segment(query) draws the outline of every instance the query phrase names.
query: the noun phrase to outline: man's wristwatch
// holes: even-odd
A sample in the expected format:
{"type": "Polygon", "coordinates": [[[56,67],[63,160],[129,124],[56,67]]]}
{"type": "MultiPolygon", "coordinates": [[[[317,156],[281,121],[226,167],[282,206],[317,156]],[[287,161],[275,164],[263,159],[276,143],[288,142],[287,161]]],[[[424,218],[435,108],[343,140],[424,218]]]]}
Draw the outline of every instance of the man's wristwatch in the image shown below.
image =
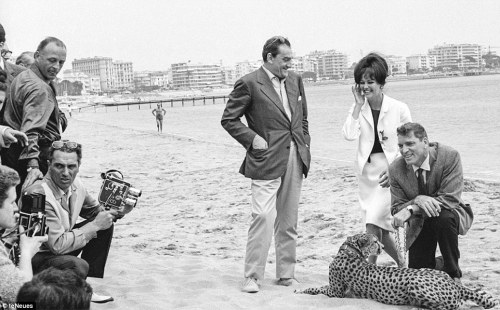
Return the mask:
{"type": "Polygon", "coordinates": [[[414,214],[414,210],[412,205],[407,206],[406,208],[410,213],[412,216],[414,214]]]}

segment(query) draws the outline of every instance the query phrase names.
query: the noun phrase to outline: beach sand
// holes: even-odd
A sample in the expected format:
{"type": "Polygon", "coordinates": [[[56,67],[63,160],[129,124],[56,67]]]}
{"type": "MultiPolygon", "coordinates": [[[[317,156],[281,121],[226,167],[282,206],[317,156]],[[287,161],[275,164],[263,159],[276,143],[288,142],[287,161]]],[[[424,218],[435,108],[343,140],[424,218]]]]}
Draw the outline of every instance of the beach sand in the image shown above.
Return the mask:
{"type": "MultiPolygon", "coordinates": [[[[240,292],[247,232],[250,220],[250,181],[237,173],[245,152],[220,126],[220,118],[224,105],[209,106],[168,108],[162,135],[157,134],[154,118],[148,106],[97,113],[91,111],[74,113],[64,138],[83,143],[83,160],[79,175],[91,192],[97,195],[102,181],[98,174],[109,169],[117,169],[123,172],[126,181],[144,191],[136,208],[116,223],[114,237],[104,279],[88,279],[96,292],[113,296],[116,301],[102,305],[93,304],[92,309],[344,309],[412,309],[404,306],[389,306],[369,300],[329,298],[325,296],[296,295],[293,289],[325,285],[328,281],[328,264],[348,235],[363,232],[364,227],[357,205],[357,183],[351,163],[314,157],[314,134],[312,150],[313,160],[309,178],[304,181],[299,216],[298,263],[295,271],[299,284],[289,287],[275,286],[275,258],[272,244],[265,279],[260,293],[248,294],[240,292]]],[[[467,179],[464,200],[472,204],[475,214],[475,222],[467,236],[460,236],[461,266],[464,275],[462,281],[467,287],[484,289],[500,298],[500,207],[500,187],[498,183],[467,179]]],[[[385,252],[379,259],[379,264],[392,265],[391,260],[385,252]]],[[[476,309],[471,303],[467,303],[460,309],[476,309]]]]}

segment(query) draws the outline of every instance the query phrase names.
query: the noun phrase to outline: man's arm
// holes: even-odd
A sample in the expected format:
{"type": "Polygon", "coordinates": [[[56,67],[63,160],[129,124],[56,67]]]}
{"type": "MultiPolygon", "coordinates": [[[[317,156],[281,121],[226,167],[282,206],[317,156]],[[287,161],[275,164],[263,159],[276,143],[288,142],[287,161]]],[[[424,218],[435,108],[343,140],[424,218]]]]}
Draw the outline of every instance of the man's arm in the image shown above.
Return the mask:
{"type": "Polygon", "coordinates": [[[443,173],[440,186],[437,192],[435,199],[440,203],[442,207],[449,209],[454,209],[460,207],[462,190],[463,190],[463,174],[460,155],[456,150],[451,150],[446,157],[446,162],[443,168],[443,173]]]}
{"type": "Polygon", "coordinates": [[[79,216],[86,219],[90,219],[93,220],[100,212],[105,210],[104,208],[100,206],[98,202],[85,190],[85,198],[79,216]]]}
{"type": "MultiPolygon", "coordinates": [[[[78,228],[66,231],[59,218],[55,209],[58,206],[53,206],[46,201],[47,224],[49,227],[49,238],[47,245],[52,252],[59,255],[68,253],[83,247],[92,239],[96,237],[99,230],[106,229],[111,226],[113,217],[106,211],[87,193],[81,209],[80,216],[87,219],[91,219],[93,220],[78,228]]],[[[63,211],[59,211],[59,214],[66,217],[69,216],[63,211]]]]}
{"type": "Polygon", "coordinates": [[[236,140],[248,150],[252,147],[252,142],[257,134],[247,126],[241,122],[241,117],[245,114],[246,110],[250,105],[252,100],[251,94],[247,85],[240,78],[235,84],[233,91],[230,93],[228,101],[221,120],[221,123],[224,129],[236,140]]]}
{"type": "Polygon", "coordinates": [[[408,206],[414,204],[413,199],[408,198],[404,190],[401,186],[397,177],[397,172],[395,167],[391,165],[389,168],[390,190],[391,196],[391,214],[394,215],[408,206]]]}
{"type": "Polygon", "coordinates": [[[22,132],[13,129],[7,126],[0,125],[0,134],[1,132],[0,141],[0,147],[4,147],[8,148],[12,143],[16,143],[19,142],[21,146],[23,146],[27,145],[28,139],[27,141],[27,136],[22,132]]]}
{"type": "Polygon", "coordinates": [[[24,98],[22,121],[20,131],[24,132],[28,137],[28,144],[21,153],[19,159],[29,161],[34,166],[35,162],[33,160],[39,161],[39,139],[42,133],[44,132],[49,119],[54,110],[55,104],[49,97],[48,90],[42,88],[36,83],[27,87],[28,91],[24,98]]]}
{"type": "Polygon", "coordinates": [[[302,126],[306,144],[310,146],[311,139],[309,134],[308,123],[308,113],[307,102],[304,89],[303,81],[301,77],[299,75],[299,90],[301,98],[303,113],[302,126]]]}
{"type": "MultiPolygon", "coordinates": [[[[61,127],[61,132],[64,132],[66,130],[68,123],[68,121],[66,117],[65,113],[59,110],[59,123],[61,127]]],[[[71,108],[69,108],[69,113],[71,113],[71,108]]]]}

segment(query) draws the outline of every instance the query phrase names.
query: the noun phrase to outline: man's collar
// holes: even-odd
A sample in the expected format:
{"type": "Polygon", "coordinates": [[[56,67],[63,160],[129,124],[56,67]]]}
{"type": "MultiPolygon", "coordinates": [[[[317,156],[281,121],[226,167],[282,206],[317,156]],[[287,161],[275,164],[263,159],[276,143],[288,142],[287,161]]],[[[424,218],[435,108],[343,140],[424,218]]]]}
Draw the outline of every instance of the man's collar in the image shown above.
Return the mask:
{"type": "Polygon", "coordinates": [[[51,80],[46,79],[42,74],[38,66],[36,61],[31,65],[32,66],[28,69],[34,72],[39,78],[48,84],[51,84],[51,80]]]}
{"type": "Polygon", "coordinates": [[[419,168],[421,168],[426,171],[430,171],[430,160],[429,162],[430,156],[430,154],[429,151],[425,159],[421,165],[420,166],[420,167],[413,165],[412,166],[415,173],[419,168]]]}
{"type": "Polygon", "coordinates": [[[2,57],[0,60],[0,67],[3,71],[7,71],[5,70],[5,66],[4,61],[5,61],[2,57]]]}
{"type": "Polygon", "coordinates": [[[286,78],[280,79],[276,76],[269,70],[263,65],[262,66],[262,67],[268,76],[271,81],[275,78],[281,83],[281,82],[286,80],[286,78]]]}

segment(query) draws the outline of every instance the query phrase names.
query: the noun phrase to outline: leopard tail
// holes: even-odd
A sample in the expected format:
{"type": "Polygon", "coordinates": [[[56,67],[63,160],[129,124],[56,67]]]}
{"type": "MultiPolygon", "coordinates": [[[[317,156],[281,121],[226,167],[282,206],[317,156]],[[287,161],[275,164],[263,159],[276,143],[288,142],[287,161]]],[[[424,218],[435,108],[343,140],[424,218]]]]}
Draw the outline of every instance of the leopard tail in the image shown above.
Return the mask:
{"type": "Polygon", "coordinates": [[[494,307],[498,305],[500,305],[500,300],[494,298],[493,296],[486,292],[478,289],[479,290],[473,290],[462,286],[461,288],[462,298],[464,300],[469,300],[473,301],[478,305],[484,307],[485,309],[489,309],[494,307]]]}
{"type": "Polygon", "coordinates": [[[329,291],[330,290],[330,286],[328,285],[326,285],[321,287],[315,288],[308,288],[300,291],[300,293],[314,295],[322,294],[332,297],[329,291]]]}

